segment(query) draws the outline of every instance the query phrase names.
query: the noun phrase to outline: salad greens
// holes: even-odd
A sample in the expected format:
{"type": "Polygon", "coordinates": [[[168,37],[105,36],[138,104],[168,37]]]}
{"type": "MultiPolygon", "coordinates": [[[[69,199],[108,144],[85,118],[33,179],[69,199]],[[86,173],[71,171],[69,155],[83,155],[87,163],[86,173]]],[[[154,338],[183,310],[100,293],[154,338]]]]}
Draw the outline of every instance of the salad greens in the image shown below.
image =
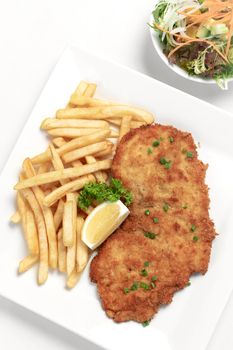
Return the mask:
{"type": "Polygon", "coordinates": [[[227,80],[233,77],[233,4],[230,0],[160,0],[155,7],[153,14],[154,21],[151,26],[158,34],[159,39],[162,44],[164,53],[168,58],[169,62],[177,65],[183,69],[190,75],[198,76],[204,79],[215,79],[217,84],[223,89],[227,89],[227,80]]]}

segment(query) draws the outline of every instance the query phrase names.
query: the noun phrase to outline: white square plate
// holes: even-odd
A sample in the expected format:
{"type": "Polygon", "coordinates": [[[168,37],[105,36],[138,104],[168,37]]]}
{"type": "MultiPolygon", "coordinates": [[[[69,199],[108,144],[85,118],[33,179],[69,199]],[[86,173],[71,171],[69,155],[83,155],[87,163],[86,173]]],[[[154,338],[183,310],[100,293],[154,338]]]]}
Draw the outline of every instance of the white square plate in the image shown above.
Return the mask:
{"type": "Polygon", "coordinates": [[[232,175],[233,171],[233,118],[225,112],[160,82],[122,66],[106,61],[73,47],[64,52],[48,81],[0,177],[1,196],[0,201],[1,220],[0,225],[0,294],[5,297],[70,330],[92,342],[108,349],[147,348],[152,345],[161,350],[204,350],[207,345],[222,311],[233,287],[233,237],[232,233],[233,187],[232,175]],[[70,292],[64,288],[64,276],[51,272],[46,285],[38,287],[36,283],[36,269],[31,270],[21,276],[17,276],[17,267],[19,260],[25,256],[26,252],[20,228],[9,224],[8,219],[15,209],[15,195],[12,187],[16,183],[20,165],[25,157],[36,154],[43,151],[47,142],[39,127],[41,121],[44,117],[53,116],[56,110],[64,106],[81,78],[98,83],[98,96],[143,107],[156,114],[158,122],[165,124],[171,124],[178,128],[192,133],[196,141],[202,145],[199,150],[200,158],[209,164],[206,180],[210,188],[211,206],[210,213],[220,234],[214,241],[209,269],[206,275],[193,277],[191,286],[176,294],[171,305],[162,308],[148,327],[144,328],[140,325],[133,322],[118,324],[107,318],[101,307],[96,290],[96,286],[90,283],[88,276],[89,268],[87,268],[79,284],[70,292]]]}

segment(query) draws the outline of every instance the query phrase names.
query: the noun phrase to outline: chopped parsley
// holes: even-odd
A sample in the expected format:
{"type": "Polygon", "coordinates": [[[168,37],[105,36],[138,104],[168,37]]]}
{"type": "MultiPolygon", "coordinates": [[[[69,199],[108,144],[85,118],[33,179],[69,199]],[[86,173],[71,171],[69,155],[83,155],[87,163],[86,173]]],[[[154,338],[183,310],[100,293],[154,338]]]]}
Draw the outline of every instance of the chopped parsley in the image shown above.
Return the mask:
{"type": "Polygon", "coordinates": [[[189,158],[193,158],[193,153],[189,151],[186,152],[186,157],[189,158]]]}
{"type": "Polygon", "coordinates": [[[150,239],[155,239],[158,234],[156,234],[152,232],[144,232],[144,236],[150,239]]]}
{"type": "Polygon", "coordinates": [[[153,220],[154,223],[159,223],[159,219],[156,217],[154,217],[153,220]]]}
{"type": "Polygon", "coordinates": [[[172,143],[174,142],[174,139],[171,135],[169,138],[169,142],[172,143]]]}
{"type": "Polygon", "coordinates": [[[197,227],[193,224],[192,223],[190,231],[191,230],[193,232],[195,232],[196,228],[197,227]]]}
{"type": "Polygon", "coordinates": [[[199,237],[197,236],[193,236],[193,240],[194,242],[198,241],[199,237]]]}
{"type": "Polygon", "coordinates": [[[148,155],[152,153],[152,149],[150,147],[147,149],[147,153],[148,155]]]}
{"type": "Polygon", "coordinates": [[[148,273],[146,269],[142,269],[140,272],[140,276],[141,275],[145,277],[148,276],[148,273]]]}
{"type": "Polygon", "coordinates": [[[152,276],[151,280],[153,281],[153,282],[157,280],[157,276],[152,276]]]}
{"type": "Polygon", "coordinates": [[[80,193],[78,200],[78,206],[82,209],[86,209],[95,201],[101,203],[105,201],[115,202],[119,199],[123,201],[126,206],[129,206],[132,202],[132,194],[129,190],[125,188],[120,180],[112,178],[109,186],[105,183],[90,183],[86,184],[80,193]]]}
{"type": "Polygon", "coordinates": [[[131,291],[134,291],[138,289],[138,282],[134,282],[130,288],[131,291]]]}
{"type": "Polygon", "coordinates": [[[164,212],[168,212],[169,208],[169,204],[168,203],[164,203],[163,208],[164,212]]]}
{"type": "Polygon", "coordinates": [[[165,169],[170,169],[172,164],[173,163],[169,160],[164,159],[166,158],[160,158],[160,160],[159,161],[162,166],[163,164],[165,169]]]}
{"type": "Polygon", "coordinates": [[[146,209],[148,210],[145,210],[144,214],[148,216],[150,215],[150,210],[146,209]]]}
{"type": "Polygon", "coordinates": [[[190,280],[186,285],[186,287],[189,287],[191,284],[190,280]]]}
{"type": "Polygon", "coordinates": [[[148,262],[150,261],[145,261],[144,263],[144,267],[148,267],[150,263],[148,262]]]}
{"type": "Polygon", "coordinates": [[[129,288],[124,288],[124,293],[127,294],[130,292],[129,288]]]}
{"type": "Polygon", "coordinates": [[[140,287],[145,290],[149,290],[149,288],[150,288],[148,284],[144,282],[140,282],[140,287]]]}
{"type": "Polygon", "coordinates": [[[159,140],[155,140],[154,142],[153,140],[152,146],[154,147],[158,147],[160,145],[160,141],[159,140]]]}
{"type": "Polygon", "coordinates": [[[142,326],[145,327],[146,327],[150,324],[150,320],[145,320],[147,321],[142,322],[142,326]]]}

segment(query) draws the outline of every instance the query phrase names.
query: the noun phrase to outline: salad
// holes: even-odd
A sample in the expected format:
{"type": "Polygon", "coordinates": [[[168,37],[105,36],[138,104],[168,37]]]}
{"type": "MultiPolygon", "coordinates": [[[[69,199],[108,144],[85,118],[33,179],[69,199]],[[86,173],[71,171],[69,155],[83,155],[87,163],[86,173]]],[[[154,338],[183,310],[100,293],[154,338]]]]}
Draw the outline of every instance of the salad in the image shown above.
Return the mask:
{"type": "Polygon", "coordinates": [[[159,39],[162,45],[164,53],[167,57],[170,63],[175,64],[185,70],[188,74],[200,77],[204,79],[214,79],[221,88],[226,89],[228,79],[233,77],[233,0],[160,0],[156,5],[154,11],[152,12],[154,20],[151,26],[158,34],[159,39]]]}

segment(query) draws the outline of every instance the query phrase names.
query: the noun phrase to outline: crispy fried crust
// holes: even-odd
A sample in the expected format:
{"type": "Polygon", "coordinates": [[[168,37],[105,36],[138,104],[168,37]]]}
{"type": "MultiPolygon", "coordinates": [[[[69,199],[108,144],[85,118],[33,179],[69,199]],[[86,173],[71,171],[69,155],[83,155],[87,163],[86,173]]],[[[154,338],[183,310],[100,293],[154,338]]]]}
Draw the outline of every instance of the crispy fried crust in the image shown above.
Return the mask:
{"type": "Polygon", "coordinates": [[[113,176],[122,180],[123,184],[132,191],[134,200],[130,210],[130,215],[124,223],[100,248],[97,256],[92,260],[90,274],[91,280],[97,283],[98,290],[103,306],[108,316],[119,322],[130,320],[141,322],[151,319],[161,305],[171,303],[174,292],[187,286],[190,275],[196,272],[204,274],[207,270],[211,249],[211,245],[216,233],[208,212],[209,204],[208,189],[204,181],[207,166],[202,163],[197,157],[196,147],[190,133],[182,132],[171,126],[153,125],[132,130],[120,142],[113,162],[112,171],[113,176]],[[139,282],[139,289],[125,293],[124,288],[130,288],[134,282],[139,282]],[[166,169],[164,165],[160,163],[161,157],[172,162],[170,169],[166,169]],[[144,236],[147,231],[156,233],[156,239],[151,239],[144,236]],[[150,286],[148,291],[140,287],[140,282],[145,282],[150,286]],[[141,276],[140,271],[145,268],[149,276],[141,276]],[[160,141],[159,146],[153,148],[152,143],[156,140],[160,141]],[[156,276],[155,286],[151,284],[152,276],[156,276]],[[159,219],[158,224],[153,221],[154,217],[159,219]],[[144,267],[144,262],[149,262],[149,267],[144,267]],[[151,215],[144,215],[147,208],[151,215]],[[166,212],[164,204],[168,204],[169,208],[166,212]],[[147,154],[149,146],[153,153],[147,154]],[[194,236],[199,237],[196,242],[194,236]]]}

